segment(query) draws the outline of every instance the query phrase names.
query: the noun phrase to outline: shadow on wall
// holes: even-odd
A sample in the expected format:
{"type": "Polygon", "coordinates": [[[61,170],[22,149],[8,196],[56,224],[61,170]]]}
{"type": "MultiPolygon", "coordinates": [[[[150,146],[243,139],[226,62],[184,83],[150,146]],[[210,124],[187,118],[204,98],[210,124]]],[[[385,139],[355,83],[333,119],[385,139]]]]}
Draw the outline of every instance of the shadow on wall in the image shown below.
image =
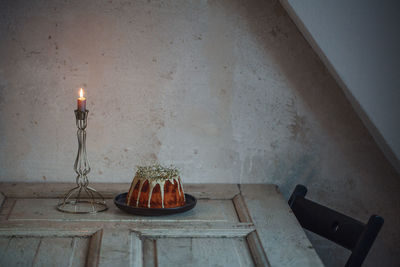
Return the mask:
{"type": "MultiPolygon", "coordinates": [[[[392,204],[399,202],[400,182],[399,175],[383,154],[357,115],[341,89],[296,27],[278,1],[262,1],[254,0],[245,2],[237,1],[236,3],[249,24],[249,28],[267,55],[273,60],[287,80],[296,98],[293,104],[293,124],[289,126],[293,138],[302,148],[302,153],[298,154],[295,160],[288,161],[291,151],[279,156],[275,163],[273,182],[279,185],[281,191],[287,198],[297,183],[304,183],[309,189],[311,198],[364,221],[372,214],[376,213],[384,217],[386,222],[364,266],[395,266],[400,263],[398,243],[400,236],[396,226],[400,223],[399,217],[400,207],[392,204]],[[314,117],[301,115],[303,110],[314,117]]],[[[348,256],[342,251],[331,252],[334,247],[320,240],[314,245],[322,250],[321,258],[329,266],[339,266],[342,258],[348,256]]]]}

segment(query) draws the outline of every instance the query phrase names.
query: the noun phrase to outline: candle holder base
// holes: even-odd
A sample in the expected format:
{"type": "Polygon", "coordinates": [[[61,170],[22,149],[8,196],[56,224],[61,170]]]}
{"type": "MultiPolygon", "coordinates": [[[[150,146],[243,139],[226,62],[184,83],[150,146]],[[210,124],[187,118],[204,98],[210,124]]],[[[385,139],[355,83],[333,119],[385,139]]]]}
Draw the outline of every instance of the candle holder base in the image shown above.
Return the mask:
{"type": "Polygon", "coordinates": [[[102,195],[94,189],[85,185],[81,185],[74,188],[69,191],[65,196],[63,200],[57,205],[57,209],[62,212],[78,214],[82,214],[95,213],[107,210],[108,208],[102,195]]]}
{"type": "Polygon", "coordinates": [[[103,196],[93,188],[89,187],[89,181],[87,176],[91,169],[87,160],[86,147],[86,131],[87,121],[89,110],[82,111],[80,110],[75,110],[78,142],[78,151],[74,166],[74,169],[77,175],[76,180],[76,186],[67,192],[62,200],[60,200],[57,209],[62,212],[78,214],[97,213],[108,209],[103,196]]]}

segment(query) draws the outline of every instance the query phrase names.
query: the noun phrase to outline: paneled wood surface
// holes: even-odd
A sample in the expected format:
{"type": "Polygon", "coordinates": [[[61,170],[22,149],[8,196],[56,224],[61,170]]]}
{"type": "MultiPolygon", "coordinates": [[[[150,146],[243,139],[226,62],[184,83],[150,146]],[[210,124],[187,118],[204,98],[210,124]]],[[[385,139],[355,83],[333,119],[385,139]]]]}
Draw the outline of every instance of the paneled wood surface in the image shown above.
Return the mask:
{"type": "Polygon", "coordinates": [[[91,184],[106,197],[109,209],[107,211],[91,215],[79,215],[60,213],[55,207],[63,193],[72,188],[74,184],[60,183],[0,183],[0,266],[188,266],[323,266],[320,260],[287,204],[274,185],[197,184],[185,186],[185,191],[199,199],[194,209],[185,213],[159,217],[147,217],[130,215],[119,210],[113,203],[112,197],[129,189],[130,184],[91,184]]]}

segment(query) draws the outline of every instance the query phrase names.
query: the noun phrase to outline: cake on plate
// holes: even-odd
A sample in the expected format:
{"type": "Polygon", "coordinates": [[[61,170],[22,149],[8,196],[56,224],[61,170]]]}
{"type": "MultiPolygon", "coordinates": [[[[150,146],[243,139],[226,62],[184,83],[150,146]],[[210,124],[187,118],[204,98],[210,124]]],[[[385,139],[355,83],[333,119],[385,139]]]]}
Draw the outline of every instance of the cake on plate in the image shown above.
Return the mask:
{"type": "Polygon", "coordinates": [[[131,184],[126,200],[126,204],[133,207],[156,208],[173,208],[183,206],[185,205],[185,196],[181,180],[179,175],[179,171],[174,167],[164,167],[160,165],[153,165],[151,166],[143,166],[137,167],[137,171],[131,184]]]}

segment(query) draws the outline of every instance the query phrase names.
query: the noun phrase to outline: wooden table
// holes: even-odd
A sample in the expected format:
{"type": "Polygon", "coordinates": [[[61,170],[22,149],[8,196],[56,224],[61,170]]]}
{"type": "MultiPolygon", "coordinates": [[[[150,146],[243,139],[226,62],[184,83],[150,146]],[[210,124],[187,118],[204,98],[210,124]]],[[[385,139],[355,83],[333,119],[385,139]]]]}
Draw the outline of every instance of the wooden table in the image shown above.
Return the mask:
{"type": "Polygon", "coordinates": [[[275,185],[251,185],[217,184],[186,185],[184,190],[198,198],[197,206],[192,210],[185,213],[159,217],[145,217],[128,215],[116,208],[112,199],[117,193],[126,192],[129,188],[130,184],[91,184],[107,198],[109,210],[91,215],[79,215],[62,213],[56,210],[57,198],[74,185],[63,183],[0,183],[0,208],[0,266],[99,266],[255,266],[323,266],[301,227],[275,185]]]}

